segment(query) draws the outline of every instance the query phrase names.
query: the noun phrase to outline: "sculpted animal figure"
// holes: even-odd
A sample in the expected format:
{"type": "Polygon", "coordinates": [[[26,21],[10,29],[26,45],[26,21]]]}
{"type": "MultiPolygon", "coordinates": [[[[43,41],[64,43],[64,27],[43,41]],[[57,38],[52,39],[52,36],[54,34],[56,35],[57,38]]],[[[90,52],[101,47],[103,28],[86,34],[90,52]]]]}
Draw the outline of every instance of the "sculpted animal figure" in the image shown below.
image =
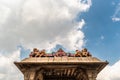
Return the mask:
{"type": "Polygon", "coordinates": [[[75,57],[82,57],[82,55],[81,51],[77,50],[76,49],[75,57]]]}
{"type": "Polygon", "coordinates": [[[88,57],[92,56],[87,50],[85,47],[82,51],[82,57],[88,57]]]}
{"type": "Polygon", "coordinates": [[[39,54],[39,50],[36,48],[35,47],[31,53],[30,53],[29,57],[35,57],[39,54]]]}
{"type": "Polygon", "coordinates": [[[45,49],[44,49],[40,51],[40,57],[44,57],[47,56],[46,51],[45,49]]]}

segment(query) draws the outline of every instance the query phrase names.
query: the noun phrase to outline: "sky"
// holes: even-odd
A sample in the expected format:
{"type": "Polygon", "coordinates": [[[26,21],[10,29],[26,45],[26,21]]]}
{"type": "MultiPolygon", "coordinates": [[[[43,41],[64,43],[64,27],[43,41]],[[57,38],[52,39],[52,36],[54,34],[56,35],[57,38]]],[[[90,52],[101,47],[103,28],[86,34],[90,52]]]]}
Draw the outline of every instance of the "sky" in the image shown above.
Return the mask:
{"type": "Polygon", "coordinates": [[[33,48],[46,49],[48,53],[49,52],[55,51],[59,48],[62,48],[67,52],[75,51],[77,49],[81,50],[83,48],[87,48],[88,50],[93,56],[105,61],[107,60],[109,63],[99,74],[97,77],[97,80],[120,80],[120,75],[119,77],[120,71],[120,56],[119,52],[120,44],[120,0],[0,0],[0,62],[0,80],[23,80],[23,76],[21,73],[13,63],[15,61],[19,61],[27,57],[33,48]],[[14,75],[19,74],[16,76],[14,75]]]}

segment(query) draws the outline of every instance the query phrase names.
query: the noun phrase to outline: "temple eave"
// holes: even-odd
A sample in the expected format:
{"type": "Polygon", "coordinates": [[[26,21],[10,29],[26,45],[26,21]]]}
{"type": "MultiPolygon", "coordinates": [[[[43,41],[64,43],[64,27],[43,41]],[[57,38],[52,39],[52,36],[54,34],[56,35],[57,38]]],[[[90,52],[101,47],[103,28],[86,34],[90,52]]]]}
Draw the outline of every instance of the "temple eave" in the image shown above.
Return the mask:
{"type": "Polygon", "coordinates": [[[96,69],[97,73],[98,73],[109,63],[107,62],[14,62],[15,65],[20,69],[23,74],[24,72],[24,68],[29,68],[38,66],[38,65],[42,67],[40,68],[44,67],[42,68],[60,68],[58,69],[63,68],[77,68],[92,69],[96,69]],[[57,66],[59,67],[56,67],[57,66]]]}

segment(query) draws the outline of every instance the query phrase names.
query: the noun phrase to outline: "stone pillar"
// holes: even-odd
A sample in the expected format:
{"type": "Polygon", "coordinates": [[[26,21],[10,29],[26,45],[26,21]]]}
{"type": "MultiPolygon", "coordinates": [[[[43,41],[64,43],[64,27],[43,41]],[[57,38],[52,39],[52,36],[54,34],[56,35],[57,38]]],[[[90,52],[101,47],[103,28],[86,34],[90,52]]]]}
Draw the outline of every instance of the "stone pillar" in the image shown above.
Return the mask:
{"type": "Polygon", "coordinates": [[[87,72],[89,80],[96,80],[97,75],[97,71],[95,70],[87,70],[87,72]]]}
{"type": "Polygon", "coordinates": [[[43,74],[41,73],[40,72],[36,78],[36,80],[43,80],[43,74]]]}
{"type": "Polygon", "coordinates": [[[77,73],[76,80],[89,80],[88,77],[88,76],[85,70],[80,69],[76,71],[79,71],[79,73],[77,73]]]}
{"type": "Polygon", "coordinates": [[[24,80],[29,80],[29,73],[30,72],[26,71],[24,73],[24,80]]]}
{"type": "Polygon", "coordinates": [[[43,80],[44,79],[43,76],[44,69],[39,69],[41,70],[37,70],[36,76],[35,80],[43,80]]]}
{"type": "Polygon", "coordinates": [[[36,71],[35,70],[31,70],[29,74],[30,76],[29,80],[35,80],[36,71]]]}
{"type": "Polygon", "coordinates": [[[36,73],[35,75],[36,71],[34,70],[26,70],[24,73],[24,80],[35,80],[35,77],[36,73]]]}

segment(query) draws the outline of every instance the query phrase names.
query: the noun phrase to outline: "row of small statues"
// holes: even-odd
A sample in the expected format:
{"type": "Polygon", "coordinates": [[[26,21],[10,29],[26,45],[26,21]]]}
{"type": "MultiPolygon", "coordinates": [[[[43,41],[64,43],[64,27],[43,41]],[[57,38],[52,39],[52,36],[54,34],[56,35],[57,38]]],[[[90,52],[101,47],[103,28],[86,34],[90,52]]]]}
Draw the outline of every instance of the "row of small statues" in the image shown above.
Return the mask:
{"type": "MultiPolygon", "coordinates": [[[[39,49],[35,48],[34,48],[32,52],[31,52],[29,56],[32,57],[48,57],[51,55],[47,54],[46,55],[46,50],[44,49],[40,51],[39,49]]],[[[72,56],[77,57],[91,57],[92,55],[88,52],[86,48],[84,48],[84,49],[80,51],[81,50],[76,50],[75,54],[68,53],[70,54],[67,56],[72,57],[74,57],[72,56]]],[[[54,55],[52,54],[51,56],[62,57],[62,56],[66,56],[68,54],[65,52],[60,48],[56,53],[55,51],[54,55]]]]}

